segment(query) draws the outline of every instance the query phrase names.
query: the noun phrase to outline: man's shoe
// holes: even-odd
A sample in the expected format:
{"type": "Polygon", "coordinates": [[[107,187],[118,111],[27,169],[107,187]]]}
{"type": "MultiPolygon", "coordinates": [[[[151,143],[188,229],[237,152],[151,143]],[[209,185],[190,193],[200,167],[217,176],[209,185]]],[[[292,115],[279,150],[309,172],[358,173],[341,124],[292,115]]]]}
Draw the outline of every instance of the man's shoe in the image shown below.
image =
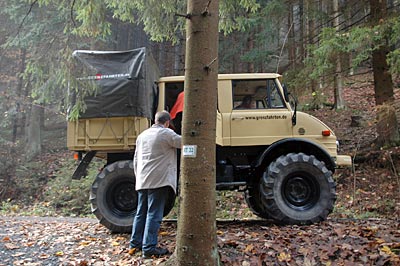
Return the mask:
{"type": "Polygon", "coordinates": [[[169,254],[169,253],[168,249],[157,247],[152,250],[145,252],[144,250],[142,253],[142,257],[145,258],[159,257],[165,255],[169,254]]]}

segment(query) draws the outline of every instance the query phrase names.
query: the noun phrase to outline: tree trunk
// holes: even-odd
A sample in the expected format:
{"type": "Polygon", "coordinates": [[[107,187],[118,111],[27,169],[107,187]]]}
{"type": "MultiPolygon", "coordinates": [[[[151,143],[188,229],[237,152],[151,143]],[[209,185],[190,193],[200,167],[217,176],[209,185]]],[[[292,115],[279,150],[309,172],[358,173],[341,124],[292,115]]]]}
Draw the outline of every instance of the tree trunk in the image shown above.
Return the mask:
{"type": "MultiPolygon", "coordinates": [[[[237,63],[241,61],[239,59],[238,61],[239,53],[235,53],[232,57],[232,62],[231,66],[232,72],[230,73],[237,73],[239,69],[239,64],[237,63]]],[[[229,36],[228,38],[232,39],[233,43],[233,46],[235,50],[239,50],[238,45],[237,35],[235,34],[234,33],[232,37],[229,36]]]]}
{"type": "Polygon", "coordinates": [[[288,49],[289,69],[293,69],[295,65],[296,54],[295,49],[295,32],[294,21],[293,6],[291,2],[289,2],[288,5],[289,10],[288,15],[288,30],[290,30],[288,40],[288,49]]]}
{"type": "Polygon", "coordinates": [[[182,52],[183,50],[183,46],[182,42],[183,42],[182,38],[179,39],[181,39],[179,43],[177,43],[174,47],[174,75],[178,75],[182,74],[182,60],[183,56],[182,52]]]}
{"type": "Polygon", "coordinates": [[[188,13],[186,37],[185,80],[185,112],[183,118],[183,144],[180,186],[181,190],[180,197],[180,213],[178,221],[177,243],[175,254],[167,264],[174,265],[219,265],[216,237],[215,175],[216,171],[215,162],[216,110],[217,106],[218,58],[218,0],[188,0],[188,13]],[[185,153],[193,147],[196,152],[185,153]]]}
{"type": "MultiPolygon", "coordinates": [[[[394,97],[392,77],[389,71],[389,67],[386,60],[386,56],[390,50],[386,42],[382,44],[377,44],[378,46],[372,53],[372,62],[374,81],[375,100],[377,107],[377,122],[378,144],[382,145],[390,145],[399,140],[398,124],[395,113],[392,108],[388,108],[386,105],[392,105],[394,101],[394,97]],[[388,126],[392,129],[397,129],[395,130],[388,130],[388,126]]],[[[386,9],[386,0],[370,0],[371,20],[374,25],[378,25],[381,21],[385,21],[387,16],[386,9]]]]}
{"type": "Polygon", "coordinates": [[[377,106],[377,129],[378,131],[377,144],[381,146],[381,147],[385,146],[389,146],[396,145],[400,138],[398,125],[396,117],[396,111],[394,107],[390,105],[384,104],[377,106]]]}
{"type": "MultiPolygon", "coordinates": [[[[336,69],[334,79],[334,105],[336,109],[345,109],[345,104],[344,100],[342,96],[343,85],[342,70],[342,53],[339,51],[336,56],[336,69]]],[[[334,0],[333,2],[334,14],[334,19],[333,21],[334,25],[333,25],[336,30],[337,34],[340,34],[340,21],[339,4],[339,0],[334,0]]]]}
{"type": "MultiPolygon", "coordinates": [[[[380,105],[387,102],[391,102],[394,100],[393,87],[392,77],[389,71],[389,67],[386,60],[386,56],[389,51],[388,44],[384,43],[379,45],[373,52],[372,55],[372,63],[374,78],[375,97],[376,105],[380,105]]],[[[378,25],[381,21],[385,21],[387,16],[386,7],[386,0],[370,0],[371,20],[374,25],[378,25]]]]}
{"type": "Polygon", "coordinates": [[[388,52],[388,47],[385,45],[372,52],[372,62],[374,81],[374,85],[375,97],[376,105],[379,105],[390,102],[393,102],[394,98],[392,77],[389,71],[389,67],[386,60],[386,56],[388,52]]]}
{"type": "Polygon", "coordinates": [[[166,67],[165,69],[166,61],[166,54],[165,43],[163,42],[161,43],[156,44],[158,48],[158,54],[157,52],[158,60],[158,64],[161,76],[165,76],[166,74],[166,67]]]}
{"type": "MultiPolygon", "coordinates": [[[[251,29],[251,31],[247,39],[247,51],[250,52],[254,49],[254,33],[251,29]]],[[[248,62],[247,65],[247,69],[248,73],[254,73],[255,71],[255,67],[254,62],[248,62]]]]}
{"type": "Polygon", "coordinates": [[[305,18],[304,9],[304,0],[300,0],[299,3],[299,24],[300,22],[299,28],[300,26],[299,33],[299,51],[298,62],[297,60],[296,64],[302,65],[305,57],[305,46],[306,42],[305,33],[305,22],[304,16],[305,18]]]}
{"type": "MultiPolygon", "coordinates": [[[[314,16],[313,5],[314,4],[312,0],[307,0],[306,3],[306,13],[308,14],[307,21],[307,25],[308,45],[314,45],[315,31],[316,26],[315,21],[316,20],[314,16]]],[[[316,83],[315,79],[312,79],[310,85],[311,90],[313,93],[316,92],[317,83],[316,83]]],[[[304,56],[306,57],[310,56],[306,48],[305,53],[308,53],[304,56]]]]}
{"type": "Polygon", "coordinates": [[[31,110],[28,128],[27,129],[27,137],[26,152],[26,156],[28,161],[32,159],[36,156],[41,153],[41,123],[40,118],[41,120],[42,107],[37,105],[33,104],[31,110]]]}
{"type": "Polygon", "coordinates": [[[18,127],[18,126],[22,126],[20,115],[21,108],[21,104],[20,102],[22,98],[22,93],[23,81],[22,74],[25,70],[26,64],[26,49],[22,49],[21,52],[21,57],[18,81],[16,89],[16,96],[15,111],[12,118],[12,142],[15,143],[17,139],[18,127]]]}

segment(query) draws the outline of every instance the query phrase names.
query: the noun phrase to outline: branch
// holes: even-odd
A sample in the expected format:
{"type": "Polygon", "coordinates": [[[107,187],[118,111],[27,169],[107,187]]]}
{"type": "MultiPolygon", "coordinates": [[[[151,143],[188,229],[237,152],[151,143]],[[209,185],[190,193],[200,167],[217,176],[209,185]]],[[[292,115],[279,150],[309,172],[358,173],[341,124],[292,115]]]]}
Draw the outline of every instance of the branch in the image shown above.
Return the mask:
{"type": "Polygon", "coordinates": [[[290,26],[286,35],[283,43],[282,46],[279,57],[278,58],[277,66],[276,71],[277,74],[279,69],[280,60],[282,56],[283,50],[289,34],[293,26],[293,21],[292,24],[290,26]]]}
{"type": "Polygon", "coordinates": [[[204,69],[208,72],[209,72],[212,65],[213,64],[216,62],[217,58],[217,57],[213,59],[209,64],[204,67],[204,69]]]}
{"type": "Polygon", "coordinates": [[[175,13],[175,16],[182,17],[187,19],[191,19],[192,15],[190,14],[186,14],[186,15],[175,13]]]}
{"type": "MultiPolygon", "coordinates": [[[[19,34],[27,17],[28,17],[32,10],[34,5],[39,1],[37,0],[35,0],[30,6],[29,10],[28,11],[25,15],[17,30],[17,32],[15,36],[12,38],[15,40],[19,34]]],[[[2,49],[0,52],[0,57],[2,57],[5,53],[5,49],[2,49]]]]}
{"type": "Polygon", "coordinates": [[[73,24],[74,27],[76,27],[76,25],[73,14],[74,8],[74,7],[76,0],[73,0],[72,3],[70,11],[71,20],[73,24]]]}
{"type": "Polygon", "coordinates": [[[26,19],[28,17],[32,10],[34,5],[39,1],[37,0],[35,0],[30,6],[30,7],[28,11],[24,17],[18,28],[16,36],[18,36],[20,31],[21,30],[26,19]]]}
{"type": "Polygon", "coordinates": [[[209,8],[211,4],[212,0],[209,0],[203,12],[202,11],[202,16],[207,16],[205,15],[209,14],[209,8]]]}

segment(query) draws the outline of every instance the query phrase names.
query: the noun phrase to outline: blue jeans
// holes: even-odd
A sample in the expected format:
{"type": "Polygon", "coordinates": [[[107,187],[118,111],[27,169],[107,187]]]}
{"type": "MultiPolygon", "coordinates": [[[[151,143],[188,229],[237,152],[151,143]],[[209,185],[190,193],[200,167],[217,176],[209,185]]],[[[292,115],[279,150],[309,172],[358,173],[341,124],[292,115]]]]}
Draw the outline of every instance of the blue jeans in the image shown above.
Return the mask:
{"type": "Polygon", "coordinates": [[[164,208],[169,192],[170,187],[160,187],[162,188],[150,189],[145,189],[137,191],[138,193],[138,204],[136,214],[133,223],[132,234],[130,242],[130,248],[141,248],[143,252],[149,252],[155,249],[157,245],[158,233],[163,216],[164,208]]]}

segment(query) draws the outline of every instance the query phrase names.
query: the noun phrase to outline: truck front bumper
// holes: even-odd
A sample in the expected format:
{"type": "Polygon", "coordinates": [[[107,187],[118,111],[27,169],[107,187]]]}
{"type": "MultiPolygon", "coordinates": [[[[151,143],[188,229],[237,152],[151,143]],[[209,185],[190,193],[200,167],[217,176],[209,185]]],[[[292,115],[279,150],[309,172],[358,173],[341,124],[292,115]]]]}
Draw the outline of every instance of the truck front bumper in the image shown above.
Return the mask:
{"type": "Polygon", "coordinates": [[[345,155],[337,155],[335,159],[336,165],[338,168],[351,167],[352,165],[352,160],[351,156],[345,155]]]}

